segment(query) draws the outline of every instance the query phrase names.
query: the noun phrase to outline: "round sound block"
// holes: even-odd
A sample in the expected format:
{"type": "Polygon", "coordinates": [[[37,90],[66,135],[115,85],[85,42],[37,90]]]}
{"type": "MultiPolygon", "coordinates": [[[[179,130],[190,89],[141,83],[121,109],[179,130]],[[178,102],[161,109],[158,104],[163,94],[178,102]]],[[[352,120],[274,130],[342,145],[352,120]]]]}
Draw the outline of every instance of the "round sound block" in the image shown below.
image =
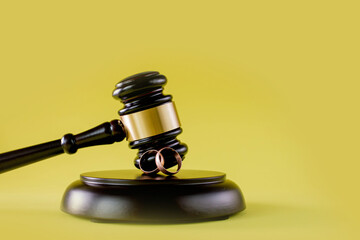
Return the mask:
{"type": "Polygon", "coordinates": [[[224,219],[245,209],[245,204],[243,196],[239,188],[234,182],[227,180],[224,173],[211,171],[183,170],[174,176],[167,176],[158,174],[151,176],[142,174],[137,170],[112,170],[106,171],[90,172],[81,174],[80,179],[71,184],[64,193],[61,207],[63,211],[69,214],[90,219],[94,221],[107,222],[191,222],[224,219]]]}

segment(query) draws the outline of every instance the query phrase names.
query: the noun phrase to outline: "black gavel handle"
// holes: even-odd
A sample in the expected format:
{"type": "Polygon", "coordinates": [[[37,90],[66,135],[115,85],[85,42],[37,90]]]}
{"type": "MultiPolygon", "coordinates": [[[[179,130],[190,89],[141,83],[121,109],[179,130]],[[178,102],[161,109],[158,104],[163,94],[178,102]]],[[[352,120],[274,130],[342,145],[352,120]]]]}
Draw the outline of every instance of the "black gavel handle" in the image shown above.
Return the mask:
{"type": "Polygon", "coordinates": [[[114,121],[104,123],[91,129],[77,135],[69,134],[64,135],[61,139],[24,148],[0,154],[0,173],[12,170],[44,159],[52,157],[65,152],[65,153],[72,154],[76,152],[80,148],[97,145],[110,144],[122,141],[126,136],[122,123],[118,120],[112,120],[114,121]]]}

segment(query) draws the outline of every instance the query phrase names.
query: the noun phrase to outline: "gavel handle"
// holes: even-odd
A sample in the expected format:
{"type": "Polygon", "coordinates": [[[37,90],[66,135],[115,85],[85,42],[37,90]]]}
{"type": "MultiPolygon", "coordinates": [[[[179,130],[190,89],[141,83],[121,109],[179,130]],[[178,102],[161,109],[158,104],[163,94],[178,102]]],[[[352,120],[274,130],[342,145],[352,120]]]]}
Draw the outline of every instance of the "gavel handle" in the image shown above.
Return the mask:
{"type": "Polygon", "coordinates": [[[80,148],[97,145],[110,144],[122,141],[126,135],[122,123],[118,120],[114,120],[102,124],[84,132],[76,135],[68,134],[65,135],[60,139],[16,150],[0,154],[0,173],[12,170],[32,163],[64,153],[73,154],[80,148]]]}

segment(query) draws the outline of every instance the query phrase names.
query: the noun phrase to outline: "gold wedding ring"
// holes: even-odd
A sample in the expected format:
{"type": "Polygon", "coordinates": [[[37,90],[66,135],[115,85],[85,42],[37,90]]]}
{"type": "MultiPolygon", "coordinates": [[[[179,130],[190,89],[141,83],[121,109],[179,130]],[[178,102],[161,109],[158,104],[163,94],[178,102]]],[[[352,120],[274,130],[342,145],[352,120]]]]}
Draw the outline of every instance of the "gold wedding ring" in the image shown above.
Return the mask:
{"type": "Polygon", "coordinates": [[[155,169],[148,171],[143,169],[141,165],[142,165],[145,158],[143,157],[148,154],[155,153],[157,154],[159,152],[155,150],[149,150],[147,151],[143,154],[142,155],[139,161],[139,166],[140,170],[146,174],[154,174],[159,172],[159,169],[156,167],[155,169]]]}
{"type": "Polygon", "coordinates": [[[172,148],[168,147],[164,147],[158,151],[155,157],[155,162],[158,170],[159,170],[165,174],[169,175],[173,175],[179,172],[181,168],[182,164],[182,159],[180,155],[177,151],[172,148]],[[163,155],[160,153],[164,150],[170,150],[174,152],[174,156],[177,162],[177,164],[178,166],[176,171],[175,172],[171,172],[167,170],[164,166],[165,162],[163,155]]]}
{"type": "Polygon", "coordinates": [[[173,102],[169,102],[159,106],[126,115],[120,116],[122,122],[125,128],[128,141],[133,141],[161,134],[175,129],[180,127],[180,122],[176,110],[175,106],[173,102]]]}
{"type": "Polygon", "coordinates": [[[164,147],[158,151],[156,150],[149,150],[142,154],[139,161],[139,166],[140,170],[146,174],[155,174],[159,172],[160,171],[165,174],[169,175],[173,175],[179,172],[181,168],[182,164],[182,159],[180,155],[177,151],[172,148],[168,147],[164,147]],[[176,171],[175,172],[171,172],[169,171],[164,167],[165,163],[165,159],[163,155],[160,153],[164,150],[170,150],[175,153],[174,154],[178,166],[176,171]],[[145,159],[144,156],[148,154],[152,154],[156,153],[155,158],[155,162],[156,166],[157,167],[152,170],[148,171],[143,168],[142,165],[145,159]]]}

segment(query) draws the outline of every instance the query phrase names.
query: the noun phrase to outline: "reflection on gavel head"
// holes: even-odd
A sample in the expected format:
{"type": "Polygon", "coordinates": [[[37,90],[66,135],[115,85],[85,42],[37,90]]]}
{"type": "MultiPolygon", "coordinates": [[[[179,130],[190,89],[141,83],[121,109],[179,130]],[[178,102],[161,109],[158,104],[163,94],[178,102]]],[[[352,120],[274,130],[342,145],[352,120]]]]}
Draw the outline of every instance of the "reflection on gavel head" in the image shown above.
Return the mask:
{"type": "Polygon", "coordinates": [[[151,172],[158,168],[155,162],[155,152],[161,151],[162,159],[162,163],[165,168],[169,168],[179,163],[173,150],[175,150],[183,161],[188,149],[186,145],[175,138],[182,132],[174,103],[171,95],[163,95],[163,87],[167,81],[165,76],[154,71],[150,71],[133,75],[124,79],[117,84],[112,96],[121,101],[125,107],[119,110],[120,118],[124,126],[129,143],[130,149],[140,149],[134,162],[135,166],[145,171],[151,172]]]}

